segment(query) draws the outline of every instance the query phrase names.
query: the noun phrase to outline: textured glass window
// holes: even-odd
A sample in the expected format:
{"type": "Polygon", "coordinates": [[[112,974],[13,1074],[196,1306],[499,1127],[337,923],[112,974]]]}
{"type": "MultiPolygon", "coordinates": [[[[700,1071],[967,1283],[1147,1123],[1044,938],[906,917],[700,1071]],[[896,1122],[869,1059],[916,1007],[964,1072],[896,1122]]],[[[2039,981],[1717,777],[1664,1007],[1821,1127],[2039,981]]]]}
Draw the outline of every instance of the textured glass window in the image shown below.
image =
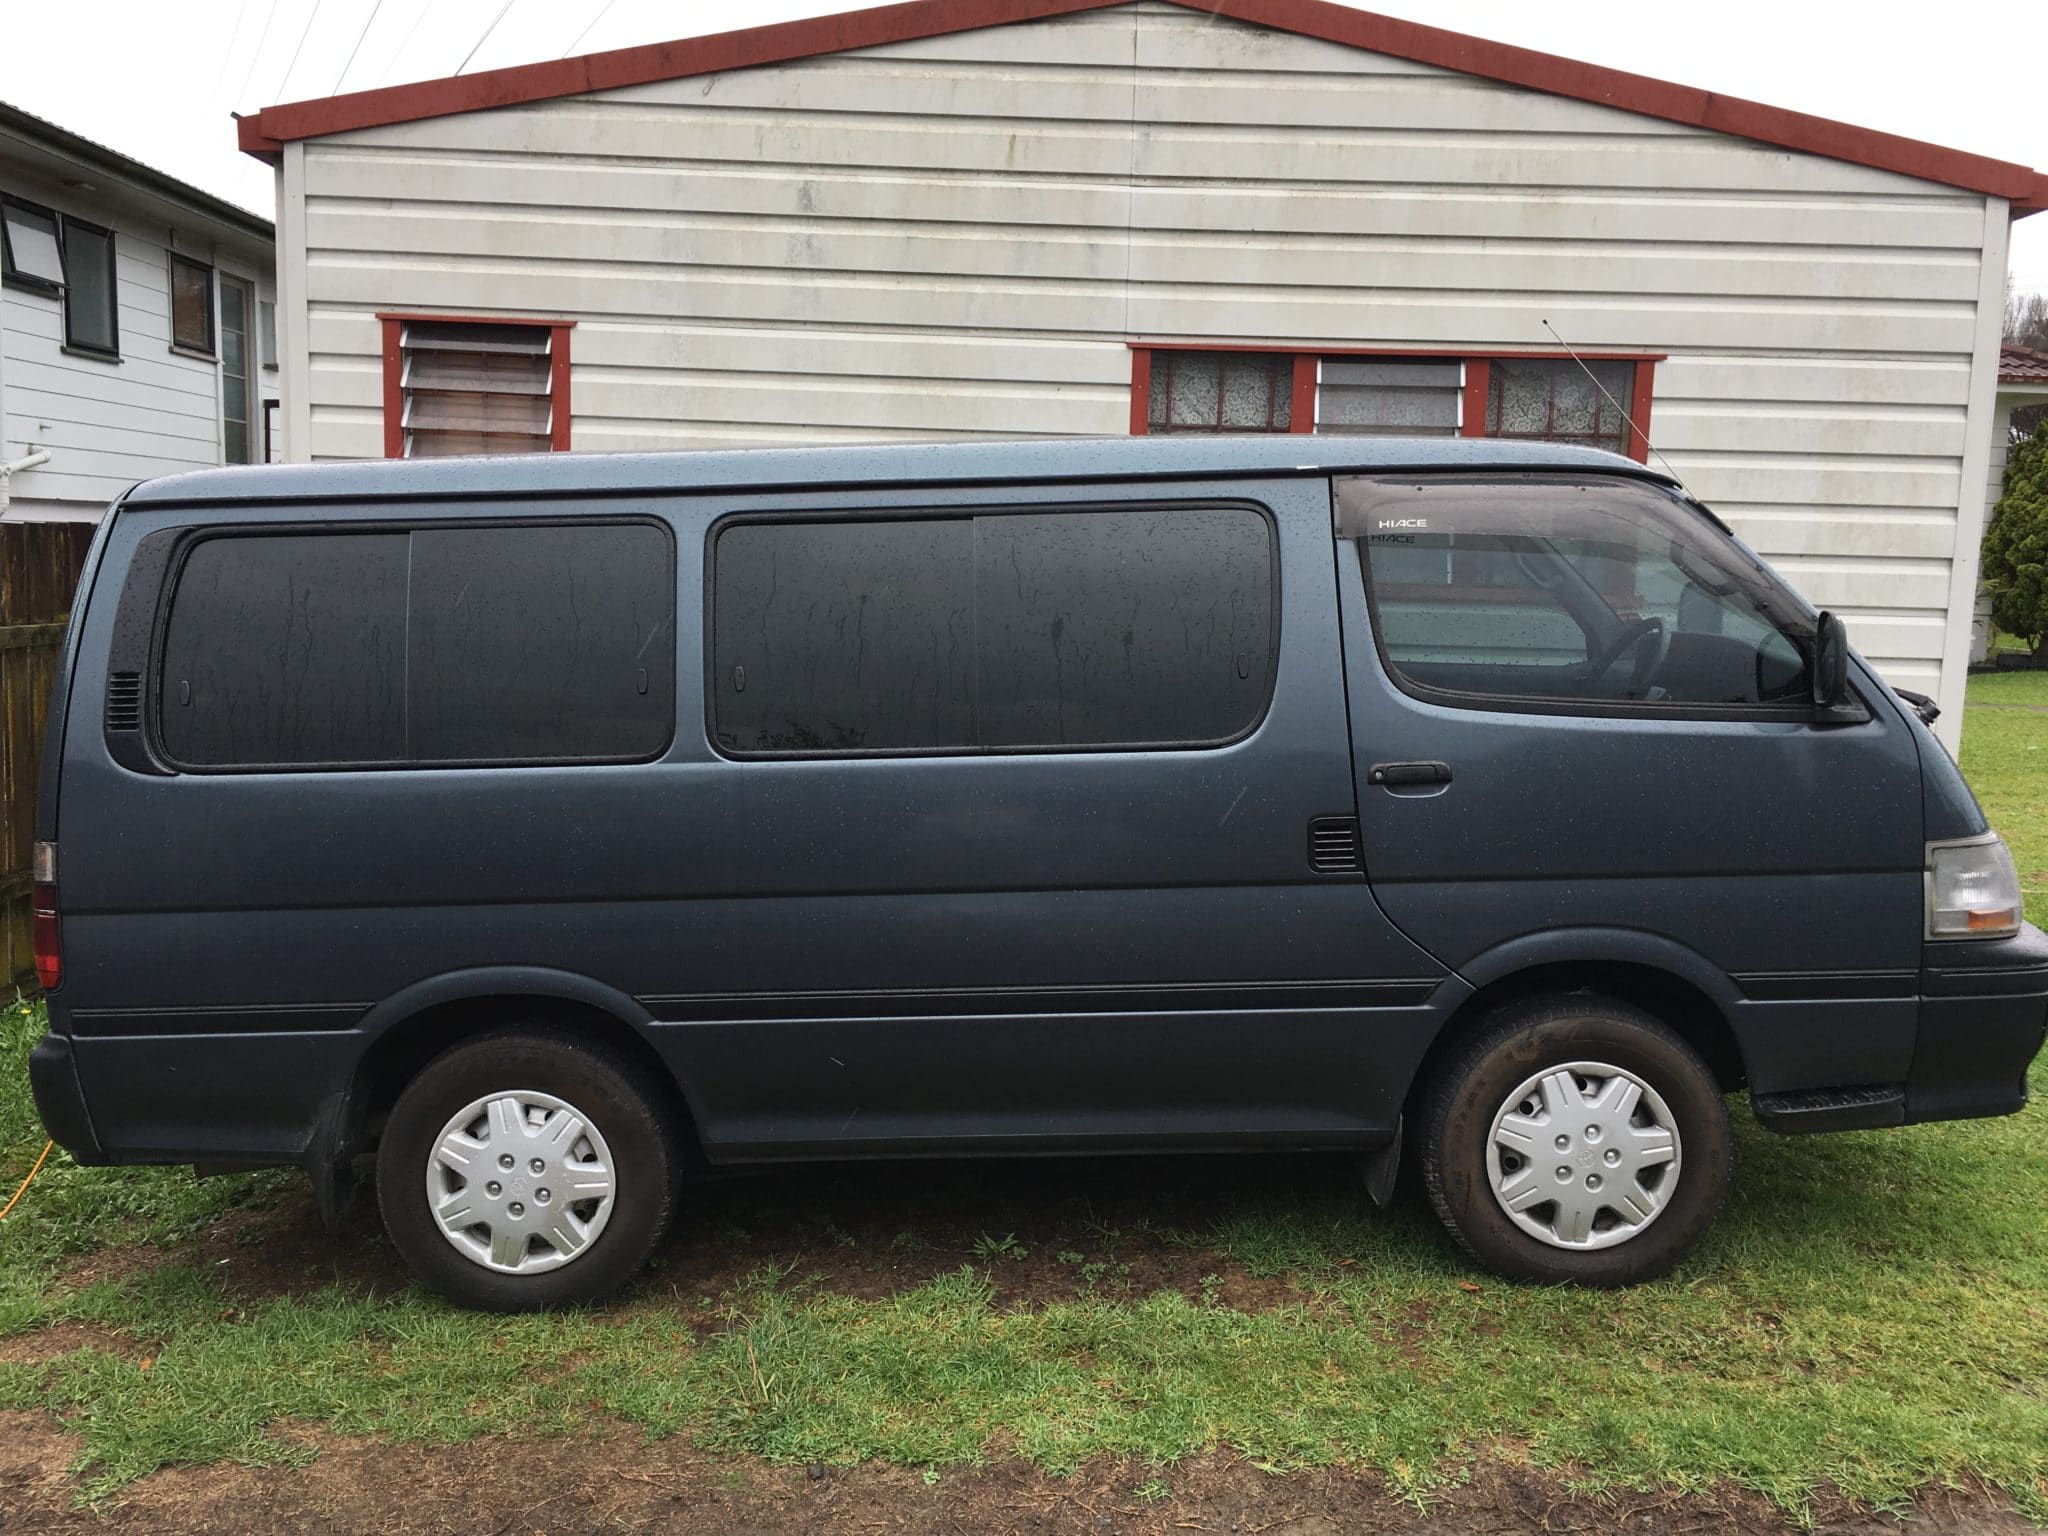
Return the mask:
{"type": "Polygon", "coordinates": [[[231,464],[253,463],[251,428],[248,332],[252,290],[246,282],[222,274],[220,281],[220,353],[224,462],[231,464]]]}
{"type": "Polygon", "coordinates": [[[1463,365],[1456,361],[1334,358],[1322,360],[1319,366],[1315,431],[1324,434],[1436,436],[1455,436],[1459,431],[1463,365]]]}
{"type": "Polygon", "coordinates": [[[194,546],[177,581],[167,635],[159,698],[163,745],[174,761],[196,768],[498,763],[644,759],[658,756],[672,736],[675,706],[673,553],[666,530],[647,524],[575,524],[213,537],[194,546]]]}
{"type": "Polygon", "coordinates": [[[1338,481],[1339,533],[1356,540],[1364,558],[1383,655],[1401,680],[1427,689],[1491,698],[1657,705],[1802,706],[1807,697],[1806,665],[1798,637],[1812,628],[1797,602],[1756,558],[1670,494],[1628,481],[1448,477],[1338,481]]]}
{"type": "Polygon", "coordinates": [[[1187,432],[1287,432],[1291,429],[1292,354],[1156,350],[1151,355],[1149,430],[1152,434],[1187,432]]]}
{"type": "Polygon", "coordinates": [[[1626,452],[1628,431],[1624,413],[1633,392],[1635,364],[1627,361],[1588,359],[1584,367],[1570,359],[1496,359],[1490,363],[1486,431],[1488,436],[1566,442],[1626,452]]]}
{"type": "Polygon", "coordinates": [[[731,525],[719,535],[714,553],[714,731],[720,746],[743,754],[1178,746],[1221,742],[1247,731],[1265,709],[1273,682],[1273,562],[1271,524],[1249,508],[1198,508],[991,514],[976,517],[731,525]]]}

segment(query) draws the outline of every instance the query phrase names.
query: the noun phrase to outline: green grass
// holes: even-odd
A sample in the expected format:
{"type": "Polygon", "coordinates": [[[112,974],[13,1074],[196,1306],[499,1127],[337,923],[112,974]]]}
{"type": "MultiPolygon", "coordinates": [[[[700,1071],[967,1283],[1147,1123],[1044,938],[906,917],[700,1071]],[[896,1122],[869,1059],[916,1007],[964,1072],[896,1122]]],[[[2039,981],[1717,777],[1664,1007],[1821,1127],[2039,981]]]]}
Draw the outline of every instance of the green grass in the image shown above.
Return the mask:
{"type": "MultiPolygon", "coordinates": [[[[1463,1266],[1414,1202],[1376,1214],[1349,1180],[1246,1182],[1158,1229],[1064,1231],[1035,1257],[1006,1224],[925,1257],[915,1179],[882,1198],[880,1248],[928,1278],[888,1296],[856,1298],[749,1261],[731,1223],[686,1222],[680,1242],[734,1252],[721,1280],[680,1290],[657,1274],[625,1301],[598,1313],[504,1320],[461,1314],[416,1291],[376,1299],[341,1287],[243,1304],[175,1253],[181,1234],[278,1198],[273,1178],[195,1182],[180,1172],[79,1170],[57,1156],[0,1232],[0,1335],[71,1320],[110,1330],[108,1344],[0,1367],[0,1407],[49,1408],[81,1436],[84,1489],[100,1496],[166,1463],[288,1462],[307,1453],[272,1434],[291,1421],[398,1440],[453,1442],[484,1434],[572,1435],[608,1419],[738,1456],[845,1464],[871,1458],[942,1470],[1010,1450],[1057,1470],[1109,1453],[1154,1467],[1224,1444],[1275,1470],[1337,1462],[1376,1470],[1419,1500],[1487,1455],[1527,1460],[1580,1486],[1745,1484],[1798,1513],[1822,1486],[1893,1508],[1927,1487],[1985,1478],[2048,1523],[2048,1147],[2038,1107],[2011,1119],[1805,1139],[1770,1138],[1739,1113],[1738,1178],[1729,1206],[1700,1252],[1670,1280],[1621,1294],[1516,1289],[1463,1266]],[[96,1248],[142,1243],[171,1252],[92,1285],[60,1279],[96,1248]],[[1148,1255],[1193,1266],[1198,1296],[1109,1282],[1148,1255]],[[1074,1283],[1060,1300],[1004,1306],[994,1286],[1033,1263],[1074,1283]],[[1222,1273],[1283,1277],[1274,1304],[1239,1312],[1220,1299],[1222,1273]]],[[[2048,871],[2048,714],[1972,709],[1963,762],[2026,870],[2048,871]]],[[[37,1013],[15,1007],[0,1038],[0,1199],[41,1147],[20,1072],[37,1013]]],[[[829,1263],[849,1235],[826,1216],[813,1257],[829,1263]]],[[[2047,879],[2029,894],[2041,917],[2047,879]]]]}
{"type": "Polygon", "coordinates": [[[2006,837],[2018,867],[2031,921],[2048,926],[2048,670],[1980,674],[1969,679],[1961,763],[1992,825],[2006,837]]]}

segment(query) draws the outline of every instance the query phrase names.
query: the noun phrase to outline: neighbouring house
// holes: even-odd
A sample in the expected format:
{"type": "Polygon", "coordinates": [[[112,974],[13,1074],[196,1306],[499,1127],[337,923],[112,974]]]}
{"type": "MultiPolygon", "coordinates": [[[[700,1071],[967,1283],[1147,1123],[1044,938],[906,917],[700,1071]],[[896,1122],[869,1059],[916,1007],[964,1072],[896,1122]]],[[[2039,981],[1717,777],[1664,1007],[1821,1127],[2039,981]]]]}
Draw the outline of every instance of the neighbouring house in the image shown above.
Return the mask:
{"type": "Polygon", "coordinates": [[[1858,645],[1897,683],[1937,695],[1956,740],[1993,438],[2009,220],[2048,205],[2048,175],[1987,158],[1309,0],[916,0],[883,8],[281,106],[240,121],[241,146],[278,167],[285,456],[297,460],[481,451],[672,448],[855,439],[1215,431],[1461,434],[1556,438],[1662,457],[1816,602],[1846,615],[1858,645]]]}
{"type": "Polygon", "coordinates": [[[202,466],[260,461],[273,456],[279,373],[274,336],[274,234],[270,221],[26,112],[0,103],[0,422],[0,515],[10,520],[96,520],[109,502],[138,480],[202,466]]]}
{"type": "MultiPolygon", "coordinates": [[[[1987,519],[2001,498],[2015,412],[2048,403],[2048,353],[2010,344],[2002,344],[1999,353],[1992,445],[1988,468],[1987,519]]],[[[1988,661],[1991,637],[1990,594],[1980,583],[1973,612],[1970,659],[1973,664],[1988,661]]]]}

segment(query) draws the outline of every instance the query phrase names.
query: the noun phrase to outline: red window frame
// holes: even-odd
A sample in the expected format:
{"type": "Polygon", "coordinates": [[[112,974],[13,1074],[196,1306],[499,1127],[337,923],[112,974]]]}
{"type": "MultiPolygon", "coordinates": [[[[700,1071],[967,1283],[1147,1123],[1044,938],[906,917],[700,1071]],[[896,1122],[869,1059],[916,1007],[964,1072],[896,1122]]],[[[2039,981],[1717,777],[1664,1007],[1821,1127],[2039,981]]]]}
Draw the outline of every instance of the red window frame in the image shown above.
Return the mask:
{"type": "MultiPolygon", "coordinates": [[[[1330,345],[1305,349],[1284,345],[1185,341],[1127,343],[1133,357],[1129,423],[1131,435],[1149,435],[1153,353],[1168,351],[1294,353],[1289,431],[1304,435],[1312,434],[1318,358],[1343,356],[1422,359],[1463,362],[1465,368],[1460,436],[1484,438],[1492,360],[1564,360],[1570,355],[1557,350],[1466,350],[1330,345]]],[[[1628,362],[1634,365],[1628,410],[1634,430],[1628,433],[1628,457],[1647,464],[1655,366],[1668,355],[1639,352],[1589,351],[1578,354],[1589,361],[1628,362]]]]}
{"type": "Polygon", "coordinates": [[[563,452],[571,450],[571,397],[570,334],[577,322],[559,319],[410,312],[377,312],[375,316],[382,326],[382,351],[384,455],[387,459],[404,457],[404,421],[402,327],[406,322],[518,326],[548,329],[551,333],[549,395],[551,413],[550,451],[563,452]]]}

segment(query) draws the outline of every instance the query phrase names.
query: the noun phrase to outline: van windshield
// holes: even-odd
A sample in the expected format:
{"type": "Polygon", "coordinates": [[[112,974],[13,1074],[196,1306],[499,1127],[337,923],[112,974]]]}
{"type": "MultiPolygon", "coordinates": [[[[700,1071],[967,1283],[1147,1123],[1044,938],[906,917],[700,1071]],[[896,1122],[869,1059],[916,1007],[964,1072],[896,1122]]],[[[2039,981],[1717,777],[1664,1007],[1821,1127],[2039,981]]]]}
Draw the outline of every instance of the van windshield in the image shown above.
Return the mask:
{"type": "Polygon", "coordinates": [[[1358,542],[1382,653],[1400,682],[1426,690],[1499,699],[1534,699],[1620,705],[1792,708],[1809,699],[1807,645],[1814,624],[1808,610],[1760,561],[1679,498],[1657,487],[1622,479],[1513,476],[1351,477],[1338,482],[1339,535],[1358,542]]]}

